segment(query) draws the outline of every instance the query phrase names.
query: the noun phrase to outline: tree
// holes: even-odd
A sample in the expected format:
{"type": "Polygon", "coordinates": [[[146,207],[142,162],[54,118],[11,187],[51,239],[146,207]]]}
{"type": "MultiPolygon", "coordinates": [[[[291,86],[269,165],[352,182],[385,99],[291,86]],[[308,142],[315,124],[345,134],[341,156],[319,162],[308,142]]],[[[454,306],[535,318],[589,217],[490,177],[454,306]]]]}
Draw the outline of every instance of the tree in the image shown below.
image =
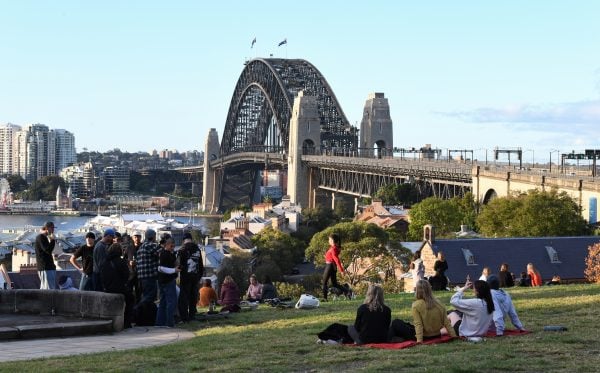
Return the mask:
{"type": "Polygon", "coordinates": [[[588,248],[588,255],[585,260],[586,267],[584,272],[586,277],[588,281],[595,283],[600,283],[600,243],[596,243],[588,248]]]}
{"type": "Polygon", "coordinates": [[[56,199],[56,193],[59,186],[60,186],[62,191],[66,192],[65,182],[62,178],[58,176],[53,175],[51,176],[46,176],[33,182],[27,191],[23,192],[23,197],[28,200],[41,200],[50,201],[56,199]]]}
{"type": "Polygon", "coordinates": [[[375,198],[381,199],[384,205],[412,205],[418,201],[419,195],[417,190],[414,185],[409,183],[398,184],[392,183],[394,184],[389,184],[382,187],[375,193],[375,198]]]}
{"type": "Polygon", "coordinates": [[[410,222],[408,236],[409,240],[420,240],[422,236],[423,225],[432,224],[436,229],[436,235],[441,237],[445,236],[449,236],[460,229],[460,225],[465,220],[465,216],[463,210],[467,210],[465,206],[459,202],[462,200],[457,198],[450,200],[446,200],[436,197],[429,197],[418,203],[413,206],[410,211],[410,222]]]}
{"type": "Polygon", "coordinates": [[[489,237],[533,237],[556,236],[576,236],[585,235],[590,233],[589,227],[581,214],[581,209],[573,199],[565,192],[559,192],[555,190],[547,191],[532,190],[525,194],[521,194],[508,197],[496,198],[483,208],[477,219],[477,223],[480,233],[489,237]]]}
{"type": "Polygon", "coordinates": [[[306,208],[302,211],[303,221],[306,226],[312,227],[318,231],[320,231],[331,225],[336,223],[336,218],[334,213],[332,209],[322,206],[318,206],[314,208],[306,208]]]}
{"type": "Polygon", "coordinates": [[[293,267],[301,261],[304,256],[304,246],[303,242],[293,237],[288,234],[272,228],[268,227],[252,237],[252,243],[257,247],[256,262],[257,267],[263,266],[271,266],[274,264],[279,268],[279,275],[276,273],[271,274],[273,279],[279,279],[282,273],[290,273],[293,267]]]}
{"type": "MultiPolygon", "coordinates": [[[[387,273],[390,265],[395,263],[388,249],[389,239],[389,234],[383,229],[374,224],[357,221],[352,222],[346,222],[337,224],[322,231],[314,235],[306,252],[306,256],[311,258],[316,265],[324,265],[324,255],[328,248],[328,238],[331,233],[336,233],[341,237],[342,247],[340,254],[340,258],[343,264],[351,267],[352,276],[351,283],[354,284],[366,278],[373,278],[378,277],[380,272],[387,273]],[[361,258],[366,258],[370,259],[366,268],[362,268],[364,273],[358,274],[358,263],[361,258]]],[[[363,264],[368,263],[363,261],[363,264]]]]}
{"type": "Polygon", "coordinates": [[[15,174],[11,175],[8,175],[6,178],[9,184],[10,188],[13,193],[17,193],[27,189],[28,185],[25,179],[19,175],[15,174]]]}

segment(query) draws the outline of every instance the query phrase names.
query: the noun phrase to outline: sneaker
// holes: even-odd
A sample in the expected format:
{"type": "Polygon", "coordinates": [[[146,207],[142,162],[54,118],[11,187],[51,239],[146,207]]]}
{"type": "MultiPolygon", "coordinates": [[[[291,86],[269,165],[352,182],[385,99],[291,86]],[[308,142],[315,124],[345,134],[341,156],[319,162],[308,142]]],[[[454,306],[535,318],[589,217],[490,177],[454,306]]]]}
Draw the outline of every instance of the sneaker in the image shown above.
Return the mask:
{"type": "Polygon", "coordinates": [[[340,342],[332,339],[329,339],[324,342],[326,344],[336,345],[340,344],[340,342]]]}
{"type": "Polygon", "coordinates": [[[321,339],[317,339],[316,343],[319,344],[324,344],[325,342],[325,341],[321,339]]]}
{"type": "Polygon", "coordinates": [[[479,337],[468,337],[467,340],[468,342],[475,343],[479,343],[483,341],[483,338],[479,337]]]}

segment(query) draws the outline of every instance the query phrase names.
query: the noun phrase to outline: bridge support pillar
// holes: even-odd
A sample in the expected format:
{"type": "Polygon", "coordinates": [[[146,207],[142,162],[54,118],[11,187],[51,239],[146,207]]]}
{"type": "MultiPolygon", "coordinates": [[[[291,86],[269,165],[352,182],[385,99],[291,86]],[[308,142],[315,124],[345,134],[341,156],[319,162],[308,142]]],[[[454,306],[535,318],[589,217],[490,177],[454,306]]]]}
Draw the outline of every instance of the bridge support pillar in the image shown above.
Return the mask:
{"type": "Polygon", "coordinates": [[[331,209],[334,210],[335,210],[335,192],[332,192],[331,195],[332,199],[331,197],[331,209]]]}
{"type": "Polygon", "coordinates": [[[220,148],[218,134],[215,128],[211,128],[205,143],[203,182],[202,206],[202,210],[209,213],[216,213],[219,207],[219,203],[218,199],[220,186],[218,184],[217,176],[215,170],[210,167],[211,160],[218,159],[220,154],[220,148]]]}
{"type": "Polygon", "coordinates": [[[363,117],[359,134],[360,136],[361,157],[373,157],[392,156],[393,146],[393,128],[388,100],[384,97],[384,93],[370,93],[365,104],[363,112],[363,117]]]}
{"type": "Polygon", "coordinates": [[[290,118],[288,161],[288,171],[287,192],[290,197],[291,202],[302,207],[309,206],[311,194],[314,199],[314,192],[310,193],[312,187],[311,174],[310,169],[302,163],[302,156],[305,152],[309,154],[314,154],[314,150],[320,146],[320,118],[318,113],[317,98],[313,96],[304,96],[304,92],[300,91],[294,101],[291,119],[290,118]]]}
{"type": "Polygon", "coordinates": [[[356,214],[358,211],[359,204],[359,200],[358,197],[355,197],[354,200],[354,213],[356,214]]]}

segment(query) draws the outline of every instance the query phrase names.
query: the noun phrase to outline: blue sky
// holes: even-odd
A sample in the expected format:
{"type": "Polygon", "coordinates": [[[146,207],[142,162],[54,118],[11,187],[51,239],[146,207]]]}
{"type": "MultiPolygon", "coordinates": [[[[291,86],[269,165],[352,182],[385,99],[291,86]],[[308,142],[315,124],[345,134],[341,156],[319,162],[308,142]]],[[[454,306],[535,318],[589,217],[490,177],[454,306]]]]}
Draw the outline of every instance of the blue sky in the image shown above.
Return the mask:
{"type": "Polygon", "coordinates": [[[364,103],[370,92],[384,92],[390,103],[396,147],[419,147],[427,143],[437,148],[474,149],[477,158],[483,159],[486,149],[516,147],[526,148],[524,158],[546,163],[551,149],[567,152],[600,147],[600,21],[600,2],[538,1],[478,2],[474,1],[364,2],[332,1],[228,1],[207,3],[196,1],[0,1],[0,123],[43,123],[52,128],[63,128],[75,133],[77,148],[103,151],[117,147],[129,151],[149,151],[153,149],[202,150],[208,129],[215,127],[222,134],[231,96],[246,59],[267,56],[307,59],[321,71],[334,91],[349,121],[359,124],[364,103]],[[286,37],[287,45],[276,47],[286,37]],[[252,38],[258,41],[251,50],[252,38]]]}

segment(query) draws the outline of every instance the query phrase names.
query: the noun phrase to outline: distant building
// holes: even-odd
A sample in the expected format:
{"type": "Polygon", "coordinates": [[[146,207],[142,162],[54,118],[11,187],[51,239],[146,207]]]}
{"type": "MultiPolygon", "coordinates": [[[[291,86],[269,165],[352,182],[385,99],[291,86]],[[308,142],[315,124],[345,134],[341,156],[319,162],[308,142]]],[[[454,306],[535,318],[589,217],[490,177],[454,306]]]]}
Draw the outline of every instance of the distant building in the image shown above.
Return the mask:
{"type": "Polygon", "coordinates": [[[104,180],[104,192],[109,195],[114,194],[124,194],[130,192],[130,173],[128,168],[121,166],[108,166],[110,167],[105,167],[101,175],[104,180]]]}
{"type": "Polygon", "coordinates": [[[56,170],[59,171],[69,166],[76,164],[77,158],[75,143],[75,139],[74,135],[70,132],[64,129],[55,129],[54,132],[55,136],[56,160],[56,170]]]}

